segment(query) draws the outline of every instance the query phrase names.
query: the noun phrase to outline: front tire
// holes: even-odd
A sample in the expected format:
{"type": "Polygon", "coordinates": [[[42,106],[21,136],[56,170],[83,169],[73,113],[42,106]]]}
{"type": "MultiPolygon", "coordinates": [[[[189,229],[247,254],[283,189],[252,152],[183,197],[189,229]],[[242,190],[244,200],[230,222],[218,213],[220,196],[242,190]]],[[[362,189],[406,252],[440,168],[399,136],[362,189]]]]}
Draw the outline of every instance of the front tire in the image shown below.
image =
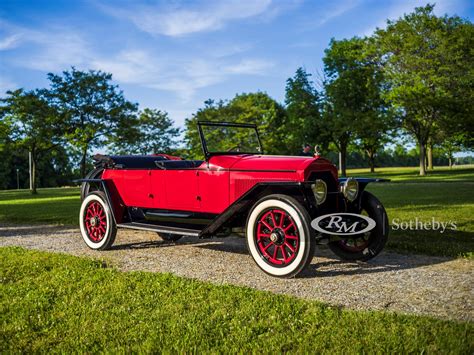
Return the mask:
{"type": "Polygon", "coordinates": [[[388,239],[389,230],[388,219],[385,209],[379,200],[372,194],[364,190],[362,197],[361,205],[362,209],[361,212],[366,214],[376,222],[375,228],[359,239],[351,238],[329,243],[328,246],[337,256],[344,260],[353,261],[367,261],[373,258],[382,251],[388,239]]]}
{"type": "Polygon", "coordinates": [[[110,208],[103,192],[92,192],[84,198],[81,206],[79,219],[81,234],[85,243],[92,249],[97,250],[104,250],[109,249],[114,243],[117,231],[116,225],[110,208]]]}
{"type": "Polygon", "coordinates": [[[296,276],[310,263],[314,254],[314,242],[310,227],[310,216],[304,207],[294,198],[284,195],[270,195],[258,201],[254,206],[248,216],[246,227],[246,236],[248,249],[255,262],[263,271],[272,276],[287,278],[296,276]]]}

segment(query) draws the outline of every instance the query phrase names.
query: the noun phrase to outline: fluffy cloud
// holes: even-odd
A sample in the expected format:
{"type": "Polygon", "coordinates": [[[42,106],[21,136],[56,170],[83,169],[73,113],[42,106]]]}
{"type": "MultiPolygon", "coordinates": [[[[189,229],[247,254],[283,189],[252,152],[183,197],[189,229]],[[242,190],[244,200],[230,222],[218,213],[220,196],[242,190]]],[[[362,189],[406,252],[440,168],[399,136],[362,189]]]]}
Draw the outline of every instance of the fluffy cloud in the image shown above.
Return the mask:
{"type": "Polygon", "coordinates": [[[164,35],[174,37],[200,32],[215,30],[221,28],[228,22],[249,18],[264,14],[268,11],[271,4],[271,0],[229,0],[218,2],[212,1],[199,4],[193,6],[188,4],[185,8],[176,4],[169,6],[134,5],[129,9],[120,9],[110,6],[102,5],[101,7],[108,13],[123,18],[127,19],[135,24],[141,30],[154,35],[164,35]]]}

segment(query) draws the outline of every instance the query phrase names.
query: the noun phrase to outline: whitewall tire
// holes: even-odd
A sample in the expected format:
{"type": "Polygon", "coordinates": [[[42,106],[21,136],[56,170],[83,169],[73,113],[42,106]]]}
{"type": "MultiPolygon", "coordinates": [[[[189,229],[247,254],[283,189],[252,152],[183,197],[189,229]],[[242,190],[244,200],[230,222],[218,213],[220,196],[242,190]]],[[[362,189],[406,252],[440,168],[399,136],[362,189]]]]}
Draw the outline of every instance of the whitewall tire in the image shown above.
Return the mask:
{"type": "Polygon", "coordinates": [[[314,254],[314,241],[310,226],[310,217],[305,208],[294,198],[284,195],[270,195],[257,202],[249,213],[246,226],[246,236],[249,252],[258,266],[267,274],[278,277],[293,277],[300,273],[311,261],[314,254]]]}
{"type": "Polygon", "coordinates": [[[81,234],[85,243],[92,249],[97,250],[105,250],[110,248],[114,242],[117,230],[113,216],[105,196],[104,192],[93,192],[85,197],[81,205],[79,220],[81,234]]]}

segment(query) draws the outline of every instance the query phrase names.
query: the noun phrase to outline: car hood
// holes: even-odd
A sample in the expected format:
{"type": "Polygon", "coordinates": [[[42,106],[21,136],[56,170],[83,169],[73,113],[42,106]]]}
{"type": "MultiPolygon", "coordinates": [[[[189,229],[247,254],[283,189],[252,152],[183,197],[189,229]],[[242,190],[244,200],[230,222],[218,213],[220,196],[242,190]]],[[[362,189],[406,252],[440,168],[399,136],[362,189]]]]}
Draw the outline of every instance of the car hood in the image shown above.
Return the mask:
{"type": "Polygon", "coordinates": [[[243,156],[228,168],[231,170],[273,170],[296,171],[305,169],[309,165],[318,159],[311,157],[289,156],[254,155],[250,156],[243,156]]]}

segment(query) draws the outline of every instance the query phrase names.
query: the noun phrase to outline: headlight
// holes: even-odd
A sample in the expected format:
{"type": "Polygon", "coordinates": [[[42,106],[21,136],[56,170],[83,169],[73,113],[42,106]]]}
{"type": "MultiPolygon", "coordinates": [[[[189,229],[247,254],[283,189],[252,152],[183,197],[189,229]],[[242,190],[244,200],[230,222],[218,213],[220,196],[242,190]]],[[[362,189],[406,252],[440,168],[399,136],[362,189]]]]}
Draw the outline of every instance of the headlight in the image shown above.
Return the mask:
{"type": "Polygon", "coordinates": [[[357,197],[359,188],[358,183],[355,179],[351,178],[348,178],[345,182],[342,187],[342,191],[344,196],[348,201],[353,202],[357,197]]]}
{"type": "Polygon", "coordinates": [[[312,190],[316,200],[317,204],[320,205],[325,201],[327,194],[327,186],[325,182],[323,180],[317,179],[314,184],[311,185],[312,190]]]}

